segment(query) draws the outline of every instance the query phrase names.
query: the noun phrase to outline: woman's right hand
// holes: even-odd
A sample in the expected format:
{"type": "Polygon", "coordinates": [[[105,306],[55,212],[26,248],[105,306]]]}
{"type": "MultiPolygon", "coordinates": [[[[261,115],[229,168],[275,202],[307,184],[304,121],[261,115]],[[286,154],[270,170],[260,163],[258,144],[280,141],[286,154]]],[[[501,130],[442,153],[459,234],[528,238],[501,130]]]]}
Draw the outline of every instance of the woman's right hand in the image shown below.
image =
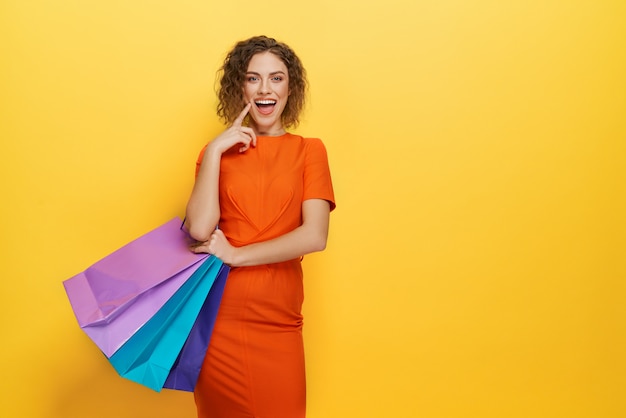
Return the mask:
{"type": "Polygon", "coordinates": [[[242,144],[239,150],[240,153],[244,152],[250,148],[250,146],[256,146],[257,139],[254,131],[252,128],[244,126],[242,124],[252,105],[252,103],[248,103],[246,106],[230,127],[208,144],[208,147],[217,152],[221,155],[229,149],[238,144],[242,144]]]}

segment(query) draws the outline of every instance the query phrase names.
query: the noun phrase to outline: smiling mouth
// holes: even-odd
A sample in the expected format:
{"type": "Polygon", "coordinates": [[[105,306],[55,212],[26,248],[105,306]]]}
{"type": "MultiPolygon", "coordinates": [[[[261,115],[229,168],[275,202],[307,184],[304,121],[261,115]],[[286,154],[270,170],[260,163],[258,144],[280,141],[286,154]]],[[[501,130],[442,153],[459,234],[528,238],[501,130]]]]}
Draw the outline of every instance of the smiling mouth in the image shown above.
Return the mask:
{"type": "Polygon", "coordinates": [[[257,107],[258,108],[260,113],[266,115],[272,113],[273,109],[276,104],[276,100],[258,100],[254,102],[257,107]]]}

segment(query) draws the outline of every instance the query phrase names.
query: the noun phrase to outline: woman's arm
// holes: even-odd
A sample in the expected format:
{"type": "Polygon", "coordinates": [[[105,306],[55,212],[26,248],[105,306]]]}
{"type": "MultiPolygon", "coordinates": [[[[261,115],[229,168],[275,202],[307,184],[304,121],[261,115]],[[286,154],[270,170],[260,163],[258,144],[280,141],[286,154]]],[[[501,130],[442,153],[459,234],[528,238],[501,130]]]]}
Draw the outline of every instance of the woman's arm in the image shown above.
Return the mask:
{"type": "Polygon", "coordinates": [[[256,135],[251,128],[242,126],[243,121],[251,106],[249,103],[234,122],[233,125],[212,141],[207,146],[186,210],[186,219],[185,223],[191,237],[200,242],[208,241],[215,229],[220,217],[219,194],[219,186],[220,166],[222,154],[234,146],[240,144],[239,152],[244,152],[251,146],[256,146],[256,135]]]}
{"type": "Polygon", "coordinates": [[[205,151],[191,195],[186,208],[186,218],[185,223],[191,237],[199,241],[207,241],[218,223],[220,217],[219,196],[219,179],[221,156],[222,154],[209,144],[205,151]]]}
{"type": "Polygon", "coordinates": [[[325,249],[328,235],[330,206],[328,201],[320,199],[308,199],[302,203],[302,225],[287,233],[271,240],[239,247],[232,246],[225,237],[222,231],[217,230],[212,233],[210,239],[193,248],[195,252],[207,252],[213,254],[232,267],[247,266],[275,263],[294,259],[307,254],[325,249]]]}

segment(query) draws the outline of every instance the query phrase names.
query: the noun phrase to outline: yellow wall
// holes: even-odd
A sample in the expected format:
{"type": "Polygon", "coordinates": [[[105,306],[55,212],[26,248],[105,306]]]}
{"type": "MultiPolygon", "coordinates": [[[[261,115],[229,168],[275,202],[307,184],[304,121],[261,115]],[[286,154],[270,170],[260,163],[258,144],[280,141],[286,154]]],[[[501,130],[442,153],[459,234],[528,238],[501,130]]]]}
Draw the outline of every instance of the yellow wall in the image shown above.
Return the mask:
{"type": "Polygon", "coordinates": [[[308,3],[192,0],[170,1],[5,0],[0,4],[1,80],[1,240],[0,303],[1,354],[0,413],[1,417],[194,417],[191,394],[172,392],[157,394],[118,377],[76,323],[60,283],[132,239],[183,211],[192,183],[195,156],[202,145],[222,129],[215,116],[214,74],[224,53],[237,40],[263,32],[285,41],[297,50],[310,72],[311,100],[299,133],[323,138],[329,151],[338,201],[327,252],[306,257],[306,337],[310,418],[379,417],[569,417],[622,417],[626,415],[626,221],[626,2],[616,1],[389,0],[377,2],[322,0],[308,3]]]}

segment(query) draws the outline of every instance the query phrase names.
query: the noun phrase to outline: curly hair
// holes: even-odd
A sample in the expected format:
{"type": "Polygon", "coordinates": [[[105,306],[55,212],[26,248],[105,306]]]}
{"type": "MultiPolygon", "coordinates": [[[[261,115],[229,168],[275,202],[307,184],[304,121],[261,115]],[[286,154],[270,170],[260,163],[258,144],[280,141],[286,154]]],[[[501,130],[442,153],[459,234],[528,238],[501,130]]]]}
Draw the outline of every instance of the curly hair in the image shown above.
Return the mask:
{"type": "Polygon", "coordinates": [[[292,49],[285,44],[265,36],[256,36],[237,43],[227,55],[222,66],[218,72],[218,78],[221,74],[217,91],[219,103],[217,109],[217,114],[226,124],[231,124],[237,117],[246,105],[243,93],[244,82],[249,63],[253,56],[260,53],[269,51],[283,61],[288,70],[289,86],[290,94],[285,108],[281,116],[282,122],[285,127],[298,126],[300,114],[304,106],[308,83],[305,70],[300,60],[292,49]]]}

